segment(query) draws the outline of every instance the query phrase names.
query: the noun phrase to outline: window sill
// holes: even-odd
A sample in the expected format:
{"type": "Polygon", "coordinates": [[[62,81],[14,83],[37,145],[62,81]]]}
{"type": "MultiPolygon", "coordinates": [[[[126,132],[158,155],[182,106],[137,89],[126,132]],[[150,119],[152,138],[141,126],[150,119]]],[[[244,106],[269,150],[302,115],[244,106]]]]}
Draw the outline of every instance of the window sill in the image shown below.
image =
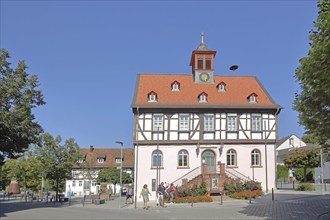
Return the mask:
{"type": "Polygon", "coordinates": [[[228,130],[225,132],[230,133],[238,133],[238,131],[228,131],[228,130]]]}
{"type": "Polygon", "coordinates": [[[257,166],[250,166],[250,168],[263,168],[263,166],[259,165],[257,166]]]}
{"type": "Polygon", "coordinates": [[[190,169],[190,167],[186,166],[178,166],[177,169],[190,169]]]}
{"type": "Polygon", "coordinates": [[[238,168],[238,166],[232,166],[226,165],[226,168],[238,168]]]}
{"type": "MultiPolygon", "coordinates": [[[[157,168],[157,167],[152,167],[149,169],[154,170],[158,169],[157,168]]],[[[160,169],[164,169],[164,167],[158,167],[159,170],[160,169]]]]}

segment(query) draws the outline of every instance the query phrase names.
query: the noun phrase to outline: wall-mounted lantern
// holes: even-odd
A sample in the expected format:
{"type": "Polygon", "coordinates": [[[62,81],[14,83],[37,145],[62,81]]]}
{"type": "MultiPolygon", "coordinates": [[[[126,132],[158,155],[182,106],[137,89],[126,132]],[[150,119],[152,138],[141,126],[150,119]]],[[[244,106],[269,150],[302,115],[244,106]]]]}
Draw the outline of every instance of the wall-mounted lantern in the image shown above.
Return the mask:
{"type": "Polygon", "coordinates": [[[196,146],[196,153],[197,157],[198,157],[200,150],[200,145],[199,142],[196,146]]]}

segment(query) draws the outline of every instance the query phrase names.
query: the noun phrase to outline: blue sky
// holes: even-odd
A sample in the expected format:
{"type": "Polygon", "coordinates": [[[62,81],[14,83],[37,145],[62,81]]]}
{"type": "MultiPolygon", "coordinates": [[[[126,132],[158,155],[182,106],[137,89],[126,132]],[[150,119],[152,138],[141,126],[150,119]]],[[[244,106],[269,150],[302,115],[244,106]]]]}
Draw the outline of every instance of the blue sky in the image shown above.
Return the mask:
{"type": "Polygon", "coordinates": [[[284,107],[279,116],[279,138],[293,133],[301,137],[305,129],[298,124],[297,112],[292,110],[294,94],[300,88],[294,77],[295,70],[299,65],[299,59],[308,55],[309,46],[309,33],[317,16],[317,1],[312,1],[167,1],[8,1],[1,0],[0,46],[10,51],[12,67],[17,65],[18,60],[25,60],[29,68],[28,73],[38,75],[41,89],[45,97],[47,104],[34,110],[37,120],[45,130],[54,136],[61,135],[63,139],[74,137],[80,147],[87,147],[92,144],[96,147],[120,147],[115,141],[123,141],[125,147],[133,147],[133,115],[131,105],[138,73],[191,73],[189,62],[192,51],[196,49],[200,42],[201,32],[205,32],[205,41],[209,48],[217,51],[215,62],[215,75],[254,75],[258,78],[276,102],[284,107]],[[233,72],[228,69],[233,64],[239,65],[239,69],[233,72]]]}

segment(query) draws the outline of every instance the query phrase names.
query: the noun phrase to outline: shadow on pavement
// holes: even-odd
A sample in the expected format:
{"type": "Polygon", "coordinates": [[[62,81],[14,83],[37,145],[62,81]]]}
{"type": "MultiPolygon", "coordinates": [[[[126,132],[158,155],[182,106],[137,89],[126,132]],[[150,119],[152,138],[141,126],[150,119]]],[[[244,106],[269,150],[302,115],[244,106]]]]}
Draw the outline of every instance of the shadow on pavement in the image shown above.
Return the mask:
{"type": "Polygon", "coordinates": [[[251,217],[261,217],[269,219],[314,219],[321,220],[330,219],[330,195],[309,195],[303,194],[299,195],[295,194],[277,194],[272,202],[272,195],[267,195],[262,197],[255,200],[241,211],[238,211],[241,213],[251,217]]]}

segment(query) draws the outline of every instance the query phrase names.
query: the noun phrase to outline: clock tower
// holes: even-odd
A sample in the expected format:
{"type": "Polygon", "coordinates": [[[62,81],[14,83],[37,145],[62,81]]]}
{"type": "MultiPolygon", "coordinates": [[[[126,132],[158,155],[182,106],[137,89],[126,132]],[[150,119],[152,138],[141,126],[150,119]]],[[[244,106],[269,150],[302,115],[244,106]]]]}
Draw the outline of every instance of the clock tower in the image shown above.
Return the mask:
{"type": "Polygon", "coordinates": [[[214,59],[216,52],[217,51],[210,50],[204,42],[204,33],[202,33],[201,40],[201,42],[198,48],[192,52],[192,54],[190,62],[190,66],[192,66],[192,70],[193,78],[194,82],[199,83],[214,83],[214,59]]]}

